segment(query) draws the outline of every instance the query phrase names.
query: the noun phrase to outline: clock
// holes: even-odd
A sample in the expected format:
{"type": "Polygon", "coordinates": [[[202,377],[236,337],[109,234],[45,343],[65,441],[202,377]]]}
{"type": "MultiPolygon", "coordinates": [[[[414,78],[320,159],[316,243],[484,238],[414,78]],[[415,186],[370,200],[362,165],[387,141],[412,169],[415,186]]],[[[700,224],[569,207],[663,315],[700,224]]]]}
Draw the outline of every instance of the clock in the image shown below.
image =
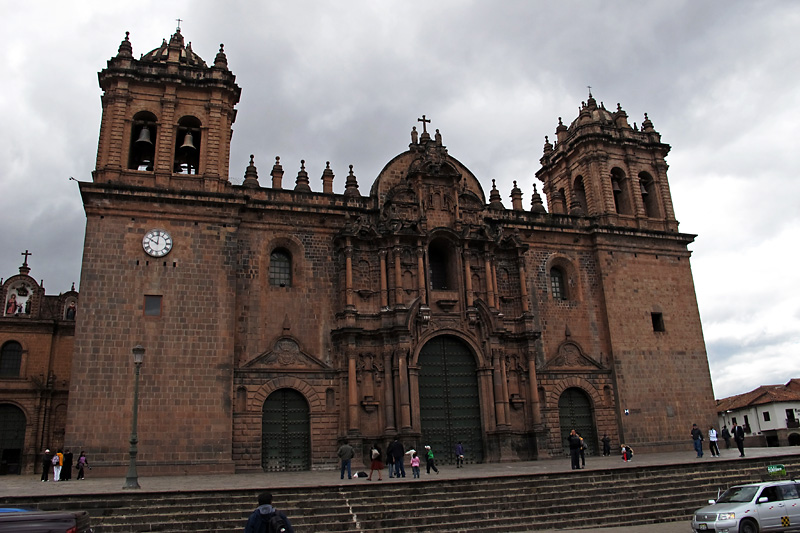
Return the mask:
{"type": "Polygon", "coordinates": [[[144,251],[149,255],[153,257],[162,257],[166,255],[171,251],[173,244],[172,238],[167,231],[159,229],[152,229],[146,233],[143,239],[142,244],[144,251]]]}

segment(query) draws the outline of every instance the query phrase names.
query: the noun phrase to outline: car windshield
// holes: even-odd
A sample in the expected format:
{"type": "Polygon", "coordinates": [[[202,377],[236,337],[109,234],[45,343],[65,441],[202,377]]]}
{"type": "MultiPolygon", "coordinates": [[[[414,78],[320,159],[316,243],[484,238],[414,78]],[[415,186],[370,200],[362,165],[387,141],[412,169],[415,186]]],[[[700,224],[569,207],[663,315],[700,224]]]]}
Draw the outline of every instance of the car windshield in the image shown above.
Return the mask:
{"type": "Polygon", "coordinates": [[[737,486],[727,490],[715,503],[748,502],[752,500],[758,490],[758,486],[737,486]]]}

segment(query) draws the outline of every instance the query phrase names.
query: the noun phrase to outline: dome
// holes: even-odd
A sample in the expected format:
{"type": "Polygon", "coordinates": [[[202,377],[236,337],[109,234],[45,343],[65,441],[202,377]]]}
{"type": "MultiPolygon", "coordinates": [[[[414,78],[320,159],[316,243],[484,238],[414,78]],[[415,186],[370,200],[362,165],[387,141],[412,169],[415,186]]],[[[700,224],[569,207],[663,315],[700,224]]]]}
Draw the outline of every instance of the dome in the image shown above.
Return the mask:
{"type": "Polygon", "coordinates": [[[184,38],[178,28],[168,43],[163,39],[161,46],[143,55],[140,60],[141,62],[166,63],[170,58],[170,49],[178,52],[178,61],[183,64],[205,68],[207,68],[206,62],[192,50],[190,42],[184,47],[184,38]]]}

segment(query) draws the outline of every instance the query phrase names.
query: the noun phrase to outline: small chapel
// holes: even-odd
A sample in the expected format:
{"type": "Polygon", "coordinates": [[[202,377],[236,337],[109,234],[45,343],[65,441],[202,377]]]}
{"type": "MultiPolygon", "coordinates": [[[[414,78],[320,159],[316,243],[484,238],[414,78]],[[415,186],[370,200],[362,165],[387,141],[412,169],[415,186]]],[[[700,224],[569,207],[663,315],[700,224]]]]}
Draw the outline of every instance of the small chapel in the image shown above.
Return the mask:
{"type": "Polygon", "coordinates": [[[337,447],[346,439],[357,449],[356,465],[366,463],[370,445],[399,438],[407,448],[431,445],[441,463],[452,462],[455,443],[463,443],[467,462],[511,462],[563,456],[566,436],[575,428],[595,454],[604,434],[641,452],[685,449],[691,424],[715,424],[716,410],[688,251],[695,236],[678,231],[664,159],[670,150],[646,114],[639,128],[619,105],[609,110],[590,94],[571,123],[559,120],[552,141],[547,137],[530,181],[500,192],[494,182],[473,174],[445,145],[446,124],[433,124],[426,116],[409,118],[410,139],[376,176],[356,176],[352,165],[345,173],[343,194],[334,193],[334,170],[329,165],[313,183],[302,161],[290,171],[279,157],[258,169],[252,156],[240,185],[229,177],[231,139],[240,91],[221,45],[210,66],[192,50],[179,29],[167,41],[136,59],[128,34],[100,74],[102,113],[95,171],[79,184],[87,221],[64,442],[66,446],[90,451],[95,472],[122,473],[127,467],[134,407],[138,408],[138,469],[146,474],[217,473],[334,469],[337,447]],[[138,365],[131,356],[134,346],[145,354],[138,365]]]}

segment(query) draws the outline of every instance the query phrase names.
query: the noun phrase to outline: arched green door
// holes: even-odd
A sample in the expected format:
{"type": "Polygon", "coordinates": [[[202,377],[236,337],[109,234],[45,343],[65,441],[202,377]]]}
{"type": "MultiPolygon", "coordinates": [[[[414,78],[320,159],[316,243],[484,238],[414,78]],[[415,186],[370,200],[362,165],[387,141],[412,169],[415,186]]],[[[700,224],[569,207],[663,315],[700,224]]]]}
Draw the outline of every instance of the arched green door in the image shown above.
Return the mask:
{"type": "Polygon", "coordinates": [[[464,445],[466,462],[483,462],[483,437],[476,361],[474,355],[467,345],[456,337],[440,336],[426,343],[419,356],[419,381],[420,413],[423,445],[430,444],[438,462],[448,464],[454,462],[454,447],[459,440],[464,445]]]}
{"type": "Polygon", "coordinates": [[[22,410],[14,405],[8,404],[0,404],[0,474],[19,474],[21,471],[21,466],[22,452],[24,448],[24,444],[26,424],[26,417],[22,410]]]}
{"type": "Polygon", "coordinates": [[[570,432],[573,428],[580,434],[588,448],[587,453],[594,454],[598,453],[597,433],[595,428],[590,399],[584,391],[578,388],[569,388],[563,392],[559,400],[560,430],[565,453],[569,454],[567,440],[570,432]]]}
{"type": "Polygon", "coordinates": [[[310,469],[310,432],[309,409],[306,399],[297,390],[285,388],[277,390],[271,394],[264,403],[262,415],[262,468],[266,471],[297,471],[310,469]]]}

